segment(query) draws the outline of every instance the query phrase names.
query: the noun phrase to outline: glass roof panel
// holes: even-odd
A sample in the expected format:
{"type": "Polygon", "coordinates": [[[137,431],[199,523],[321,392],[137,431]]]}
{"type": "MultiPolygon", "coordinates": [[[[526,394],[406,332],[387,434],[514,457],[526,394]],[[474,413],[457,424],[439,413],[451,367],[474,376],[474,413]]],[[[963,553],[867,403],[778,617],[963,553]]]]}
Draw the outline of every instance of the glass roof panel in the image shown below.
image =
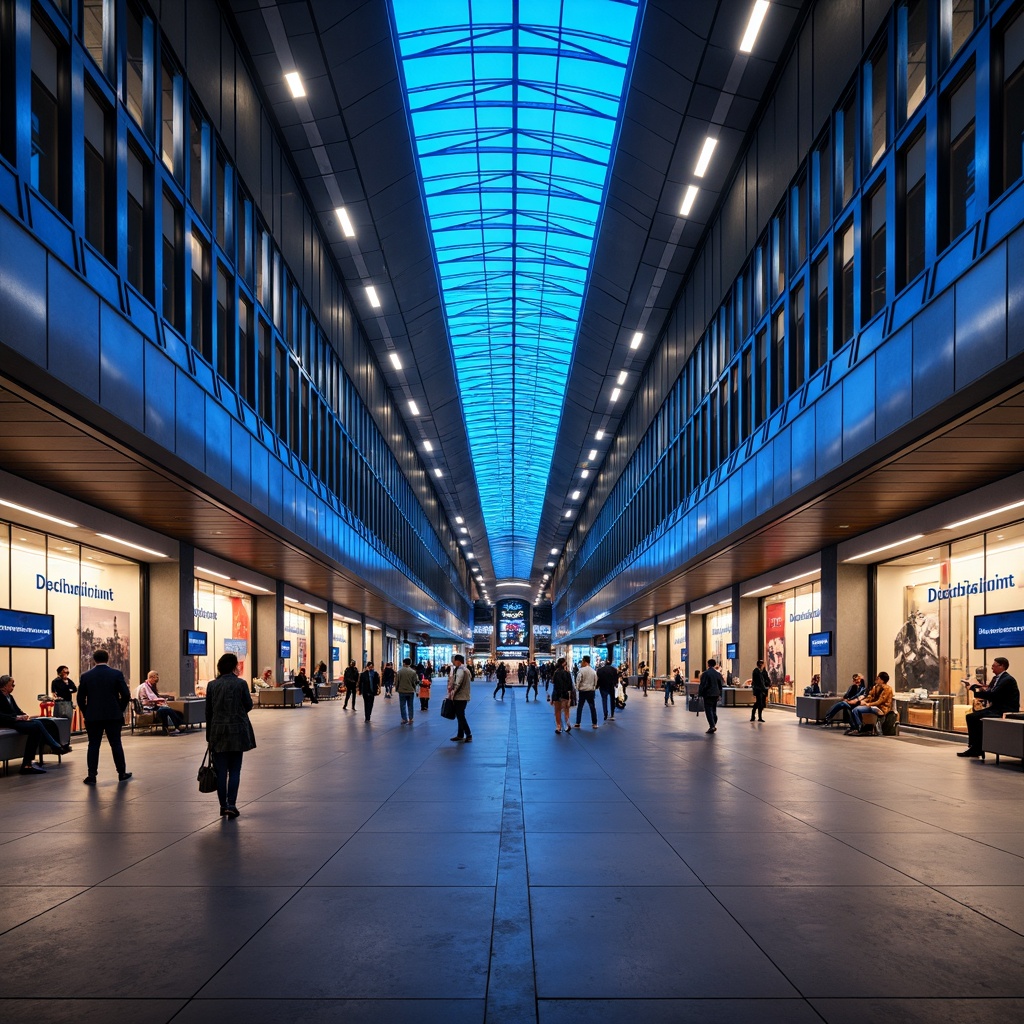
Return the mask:
{"type": "Polygon", "coordinates": [[[494,570],[498,578],[529,576],[569,368],[572,358],[621,109],[639,28],[640,0],[391,0],[395,38],[438,274],[494,570]]]}

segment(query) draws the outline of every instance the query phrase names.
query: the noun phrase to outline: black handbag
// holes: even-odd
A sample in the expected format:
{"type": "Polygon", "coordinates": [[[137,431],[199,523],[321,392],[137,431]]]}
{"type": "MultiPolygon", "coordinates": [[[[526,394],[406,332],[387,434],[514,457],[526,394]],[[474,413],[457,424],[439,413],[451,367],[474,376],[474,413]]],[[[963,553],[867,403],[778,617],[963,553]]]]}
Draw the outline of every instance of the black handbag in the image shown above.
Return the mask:
{"type": "Polygon", "coordinates": [[[442,700],[440,712],[441,717],[446,719],[453,720],[457,717],[455,705],[455,701],[447,697],[442,700]]]}
{"type": "Polygon", "coordinates": [[[197,775],[200,793],[209,793],[217,791],[217,773],[212,763],[212,752],[209,744],[197,775]]]}

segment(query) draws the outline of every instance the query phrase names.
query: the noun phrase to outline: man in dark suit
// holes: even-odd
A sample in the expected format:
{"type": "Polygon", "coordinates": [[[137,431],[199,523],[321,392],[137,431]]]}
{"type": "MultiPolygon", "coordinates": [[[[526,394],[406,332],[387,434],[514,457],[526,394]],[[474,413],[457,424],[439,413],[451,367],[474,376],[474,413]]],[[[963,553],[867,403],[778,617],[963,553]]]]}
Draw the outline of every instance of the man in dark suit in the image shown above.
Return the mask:
{"type": "Polygon", "coordinates": [[[706,718],[709,724],[708,733],[714,733],[717,729],[717,706],[722,694],[724,686],[723,678],[716,668],[716,659],[712,658],[707,660],[707,670],[701,675],[698,689],[698,693],[703,699],[706,718]]]}
{"type": "Polygon", "coordinates": [[[13,729],[19,733],[26,735],[26,744],[20,774],[34,774],[45,773],[45,769],[32,763],[40,743],[46,744],[59,754],[70,752],[70,745],[65,747],[61,744],[56,724],[46,719],[33,719],[23,712],[11,694],[15,686],[15,680],[12,675],[0,675],[0,726],[13,729]]]}
{"type": "Polygon", "coordinates": [[[1020,708],[1020,695],[1017,681],[1008,673],[1009,663],[1005,657],[997,657],[992,661],[991,670],[993,674],[991,683],[987,687],[975,684],[970,687],[976,696],[987,701],[988,707],[968,713],[966,719],[968,734],[968,749],[958,753],[958,757],[972,757],[983,756],[982,743],[982,722],[985,717],[1002,717],[1005,713],[1018,712],[1020,708]]]}
{"type": "Polygon", "coordinates": [[[363,672],[359,675],[358,688],[363,700],[365,722],[370,722],[375,697],[380,687],[380,678],[373,665],[372,661],[368,661],[363,672]]]}
{"type": "Polygon", "coordinates": [[[751,711],[750,721],[754,723],[756,711],[757,720],[763,722],[763,712],[765,708],[770,686],[770,677],[765,667],[764,659],[759,659],[752,674],[751,681],[755,703],[751,711]]]}
{"type": "Polygon", "coordinates": [[[92,655],[95,667],[82,675],[78,691],[78,705],[85,719],[88,742],[87,761],[88,775],[83,781],[88,785],[96,785],[100,747],[105,734],[110,745],[119,781],[127,781],[133,774],[126,771],[125,758],[121,740],[121,732],[124,722],[124,713],[131,700],[129,689],[123,673],[108,666],[109,656],[107,650],[99,649],[92,655]]]}

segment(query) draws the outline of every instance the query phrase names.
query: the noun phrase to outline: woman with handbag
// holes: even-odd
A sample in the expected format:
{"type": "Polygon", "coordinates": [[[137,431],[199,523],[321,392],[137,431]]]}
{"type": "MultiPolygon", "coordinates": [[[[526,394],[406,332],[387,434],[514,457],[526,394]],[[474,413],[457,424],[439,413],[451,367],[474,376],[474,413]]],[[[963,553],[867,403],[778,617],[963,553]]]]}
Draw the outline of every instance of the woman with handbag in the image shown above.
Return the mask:
{"type": "Polygon", "coordinates": [[[572,678],[566,667],[566,662],[564,658],[559,658],[552,679],[552,694],[551,701],[555,716],[556,734],[561,734],[563,718],[566,732],[570,732],[569,711],[573,688],[572,678]]]}
{"type": "Polygon", "coordinates": [[[206,699],[206,735],[217,773],[217,787],[221,815],[230,818],[237,818],[240,813],[236,805],[243,752],[257,747],[248,714],[254,705],[248,687],[238,676],[238,657],[232,653],[225,653],[217,662],[218,677],[208,684],[206,699]]]}

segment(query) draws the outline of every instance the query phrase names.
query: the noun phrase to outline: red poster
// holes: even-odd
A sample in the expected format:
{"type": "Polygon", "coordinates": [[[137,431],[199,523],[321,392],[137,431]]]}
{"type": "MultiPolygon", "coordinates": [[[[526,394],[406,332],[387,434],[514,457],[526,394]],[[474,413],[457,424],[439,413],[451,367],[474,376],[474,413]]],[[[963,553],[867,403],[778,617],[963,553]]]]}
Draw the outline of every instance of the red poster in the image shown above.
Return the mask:
{"type": "MultiPolygon", "coordinates": [[[[242,598],[232,596],[231,600],[232,614],[232,629],[231,636],[235,639],[245,640],[247,644],[250,639],[250,622],[249,615],[242,598]]],[[[239,658],[239,676],[245,678],[245,658],[239,658]]]]}
{"type": "Polygon", "coordinates": [[[786,605],[784,601],[767,605],[765,616],[765,651],[766,667],[773,686],[782,687],[786,677],[786,654],[785,645],[786,605]]]}

